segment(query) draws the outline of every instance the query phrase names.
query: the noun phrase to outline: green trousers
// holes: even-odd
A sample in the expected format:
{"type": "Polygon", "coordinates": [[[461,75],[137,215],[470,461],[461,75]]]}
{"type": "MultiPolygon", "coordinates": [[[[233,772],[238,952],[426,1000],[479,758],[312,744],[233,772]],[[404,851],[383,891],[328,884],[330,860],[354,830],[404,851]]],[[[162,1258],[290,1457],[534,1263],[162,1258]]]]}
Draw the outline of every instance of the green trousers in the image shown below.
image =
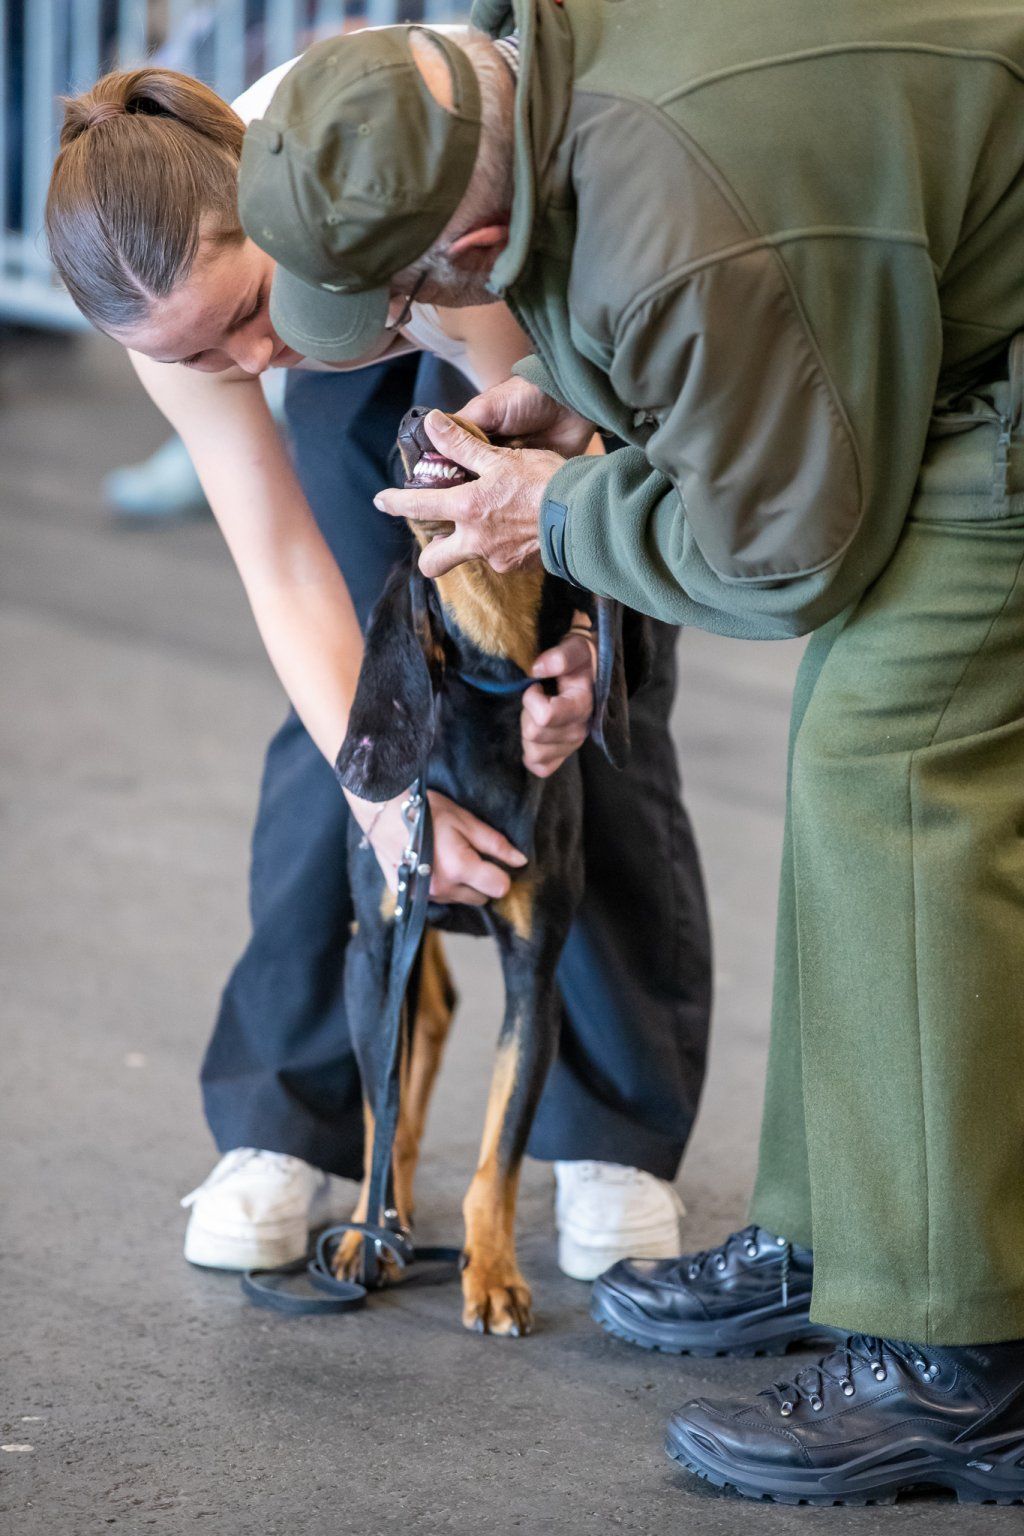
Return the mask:
{"type": "MultiPolygon", "coordinates": [[[[1024,476],[999,444],[995,425],[932,441],[910,519],[889,567],[856,606],[810,639],[794,701],[770,1057],[753,1221],[815,1248],[812,1318],[842,1328],[922,1343],[981,1343],[1024,1338],[1024,476]]],[[[1006,417],[1008,390],[997,385],[991,400],[1006,417]]]]}

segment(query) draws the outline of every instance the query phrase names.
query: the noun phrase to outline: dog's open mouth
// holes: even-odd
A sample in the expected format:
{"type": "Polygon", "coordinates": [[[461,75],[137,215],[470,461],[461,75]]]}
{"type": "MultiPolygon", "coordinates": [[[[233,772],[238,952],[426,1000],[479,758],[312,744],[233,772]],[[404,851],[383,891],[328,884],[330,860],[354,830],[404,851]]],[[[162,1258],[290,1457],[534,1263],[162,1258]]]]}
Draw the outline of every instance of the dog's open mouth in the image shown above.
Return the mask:
{"type": "MultiPolygon", "coordinates": [[[[425,408],[417,407],[406,413],[399,427],[397,443],[405,475],[404,489],[450,489],[479,478],[475,473],[459,465],[435,449],[425,429],[424,420],[429,411],[425,408]]],[[[428,542],[435,537],[443,537],[453,533],[454,525],[449,521],[427,521],[419,518],[415,525],[416,536],[428,542]]],[[[477,427],[452,416],[464,429],[485,440],[477,427]]]]}
{"type": "MultiPolygon", "coordinates": [[[[414,406],[403,418],[399,428],[397,443],[404,471],[406,489],[445,489],[464,484],[479,477],[475,473],[462,467],[436,450],[427,433],[424,422],[428,409],[414,406]]],[[[450,418],[475,436],[487,441],[478,428],[455,415],[450,418]]]]}

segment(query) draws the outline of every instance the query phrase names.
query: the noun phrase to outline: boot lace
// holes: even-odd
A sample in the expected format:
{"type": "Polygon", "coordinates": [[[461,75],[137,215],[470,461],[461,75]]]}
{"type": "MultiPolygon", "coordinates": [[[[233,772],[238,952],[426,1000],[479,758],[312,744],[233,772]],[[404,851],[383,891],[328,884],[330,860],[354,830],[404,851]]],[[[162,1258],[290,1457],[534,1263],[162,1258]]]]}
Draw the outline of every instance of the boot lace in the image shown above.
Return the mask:
{"type": "Polygon", "coordinates": [[[761,1234],[778,1249],[782,1259],[780,1284],[782,1304],[788,1305],[788,1286],[792,1254],[792,1243],[786,1238],[768,1233],[754,1223],[732,1234],[716,1247],[682,1256],[676,1267],[676,1273],[690,1281],[697,1280],[709,1272],[720,1273],[725,1271],[733,1254],[742,1249],[746,1257],[752,1259],[759,1255],[761,1234]]]}
{"type": "Polygon", "coordinates": [[[817,1413],[823,1409],[830,1394],[836,1389],[848,1398],[856,1394],[854,1375],[858,1367],[869,1366],[876,1381],[886,1381],[891,1363],[896,1362],[915,1371],[927,1381],[933,1381],[939,1370],[916,1345],[864,1335],[850,1335],[843,1344],[811,1366],[798,1371],[792,1379],[777,1381],[758,1395],[772,1399],[783,1417],[791,1416],[802,1399],[817,1413]]]}

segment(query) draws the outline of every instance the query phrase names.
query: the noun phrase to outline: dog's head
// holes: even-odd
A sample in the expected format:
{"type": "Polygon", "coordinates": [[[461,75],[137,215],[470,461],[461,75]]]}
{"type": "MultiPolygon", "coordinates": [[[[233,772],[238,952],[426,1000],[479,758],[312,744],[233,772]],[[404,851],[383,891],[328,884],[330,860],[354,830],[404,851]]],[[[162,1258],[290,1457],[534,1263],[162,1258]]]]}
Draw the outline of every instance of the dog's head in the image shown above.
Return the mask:
{"type": "MultiPolygon", "coordinates": [[[[414,569],[404,561],[393,572],[371,616],[366,636],[364,657],[347,733],[335,766],[344,786],[363,798],[377,802],[392,798],[410,786],[427,760],[433,742],[436,697],[443,681],[446,630],[442,605],[431,582],[416,583],[414,569]]],[[[622,768],[630,754],[628,696],[645,680],[649,648],[648,621],[611,600],[581,592],[573,595],[574,605],[589,614],[597,632],[598,656],[591,737],[614,766],[622,768]]],[[[401,421],[397,442],[406,488],[442,490],[479,478],[437,451],[425,431],[426,408],[413,408],[401,421]]],[[[440,520],[436,523],[416,522],[426,539],[451,532],[452,523],[440,520]]],[[[464,429],[485,440],[475,425],[454,417],[464,429]]]]}

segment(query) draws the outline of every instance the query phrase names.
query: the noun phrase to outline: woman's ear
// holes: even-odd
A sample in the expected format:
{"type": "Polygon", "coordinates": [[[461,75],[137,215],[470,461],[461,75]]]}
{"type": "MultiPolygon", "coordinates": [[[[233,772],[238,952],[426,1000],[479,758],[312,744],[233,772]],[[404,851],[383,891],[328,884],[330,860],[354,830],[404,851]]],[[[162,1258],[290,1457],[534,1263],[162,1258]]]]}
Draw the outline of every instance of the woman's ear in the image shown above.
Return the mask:
{"type": "Polygon", "coordinates": [[[408,562],[396,568],[372,613],[366,635],[364,655],[346,736],[336,760],[335,771],[344,788],[370,801],[387,801],[409,787],[425,764],[433,742],[438,671],[443,665],[443,652],[429,593],[420,613],[413,615],[408,562]]]}

